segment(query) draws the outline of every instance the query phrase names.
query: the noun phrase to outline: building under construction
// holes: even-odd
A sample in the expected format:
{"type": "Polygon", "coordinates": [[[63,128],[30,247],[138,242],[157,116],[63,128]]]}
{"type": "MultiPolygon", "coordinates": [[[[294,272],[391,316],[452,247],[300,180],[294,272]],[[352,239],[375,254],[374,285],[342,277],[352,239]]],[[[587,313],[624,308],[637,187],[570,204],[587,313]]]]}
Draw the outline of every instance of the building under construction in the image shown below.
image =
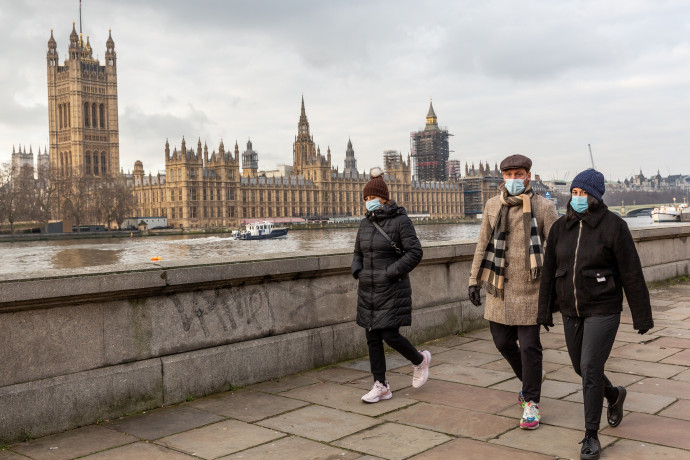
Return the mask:
{"type": "Polygon", "coordinates": [[[436,115],[434,111],[431,101],[430,106],[426,119],[426,125],[424,130],[411,133],[411,155],[414,163],[414,180],[420,182],[442,182],[448,180],[446,165],[449,158],[449,147],[448,138],[450,135],[447,130],[439,128],[436,115]]]}

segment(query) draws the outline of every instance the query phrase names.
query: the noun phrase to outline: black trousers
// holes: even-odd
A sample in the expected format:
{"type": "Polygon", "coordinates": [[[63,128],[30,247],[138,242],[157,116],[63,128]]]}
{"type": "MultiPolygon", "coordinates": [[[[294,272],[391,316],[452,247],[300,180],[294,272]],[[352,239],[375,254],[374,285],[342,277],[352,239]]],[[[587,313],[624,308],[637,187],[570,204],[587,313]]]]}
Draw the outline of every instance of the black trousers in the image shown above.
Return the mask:
{"type": "Polygon", "coordinates": [[[400,334],[398,328],[391,328],[389,329],[377,329],[371,330],[365,329],[367,342],[369,350],[370,365],[374,380],[385,384],[386,362],[383,341],[415,365],[420,365],[424,358],[410,341],[400,334]]]}
{"type": "Polygon", "coordinates": [[[542,371],[542,347],[539,334],[540,325],[520,326],[513,326],[490,322],[490,331],[497,349],[508,362],[512,368],[515,374],[522,383],[522,391],[525,401],[540,402],[542,371]]]}
{"type": "Polygon", "coordinates": [[[569,355],[575,372],[582,377],[585,418],[585,429],[598,430],[600,425],[604,395],[613,393],[614,388],[604,373],[604,367],[612,348],[620,322],[620,313],[611,315],[586,317],[584,318],[563,316],[566,343],[569,355]]]}

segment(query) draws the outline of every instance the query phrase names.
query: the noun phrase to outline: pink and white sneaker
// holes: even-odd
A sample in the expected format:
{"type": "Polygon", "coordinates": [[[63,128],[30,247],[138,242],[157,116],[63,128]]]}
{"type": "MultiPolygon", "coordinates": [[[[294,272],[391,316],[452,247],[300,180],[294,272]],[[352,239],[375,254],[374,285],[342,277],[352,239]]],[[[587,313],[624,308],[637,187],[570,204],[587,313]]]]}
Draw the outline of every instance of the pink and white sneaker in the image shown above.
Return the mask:
{"type": "Polygon", "coordinates": [[[385,385],[376,380],[371,390],[361,398],[363,402],[370,403],[375,403],[384,400],[391,399],[393,395],[388,382],[385,383],[385,385]]]}
{"type": "Polygon", "coordinates": [[[418,388],[424,385],[428,379],[429,371],[429,367],[431,360],[431,355],[429,351],[424,350],[421,353],[423,357],[423,361],[418,365],[413,367],[413,378],[412,385],[414,388],[418,388]]]}

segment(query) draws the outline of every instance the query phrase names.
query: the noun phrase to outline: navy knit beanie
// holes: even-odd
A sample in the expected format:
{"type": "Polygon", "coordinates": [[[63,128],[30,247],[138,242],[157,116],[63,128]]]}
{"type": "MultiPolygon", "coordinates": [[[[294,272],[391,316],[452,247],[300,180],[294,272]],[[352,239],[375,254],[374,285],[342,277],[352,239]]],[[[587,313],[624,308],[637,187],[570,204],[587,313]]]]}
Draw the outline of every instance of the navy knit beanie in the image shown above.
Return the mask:
{"type": "Polygon", "coordinates": [[[595,170],[590,168],[578,174],[573,180],[570,187],[570,192],[574,188],[579,188],[587,192],[587,194],[601,201],[602,197],[605,192],[605,183],[603,174],[595,170]]]}

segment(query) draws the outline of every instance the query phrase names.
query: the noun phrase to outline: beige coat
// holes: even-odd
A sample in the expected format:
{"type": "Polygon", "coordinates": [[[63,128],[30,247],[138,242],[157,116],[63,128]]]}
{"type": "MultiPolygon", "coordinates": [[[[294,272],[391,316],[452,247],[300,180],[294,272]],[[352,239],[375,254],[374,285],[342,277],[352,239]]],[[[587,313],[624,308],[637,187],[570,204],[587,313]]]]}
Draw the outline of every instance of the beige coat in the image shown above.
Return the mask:
{"type": "MultiPolygon", "coordinates": [[[[506,236],[506,244],[504,298],[501,299],[490,294],[486,295],[485,319],[507,325],[535,325],[537,318],[540,277],[535,280],[529,280],[529,271],[525,268],[526,240],[522,215],[522,205],[509,207],[508,218],[508,232],[506,236]]],[[[487,245],[489,241],[500,212],[501,206],[500,195],[488,200],[484,209],[482,224],[470,274],[469,285],[477,285],[480,277],[480,269],[487,245]]],[[[541,241],[544,246],[551,226],[559,218],[553,202],[535,194],[532,198],[532,209],[538,224],[541,241]]]]}

